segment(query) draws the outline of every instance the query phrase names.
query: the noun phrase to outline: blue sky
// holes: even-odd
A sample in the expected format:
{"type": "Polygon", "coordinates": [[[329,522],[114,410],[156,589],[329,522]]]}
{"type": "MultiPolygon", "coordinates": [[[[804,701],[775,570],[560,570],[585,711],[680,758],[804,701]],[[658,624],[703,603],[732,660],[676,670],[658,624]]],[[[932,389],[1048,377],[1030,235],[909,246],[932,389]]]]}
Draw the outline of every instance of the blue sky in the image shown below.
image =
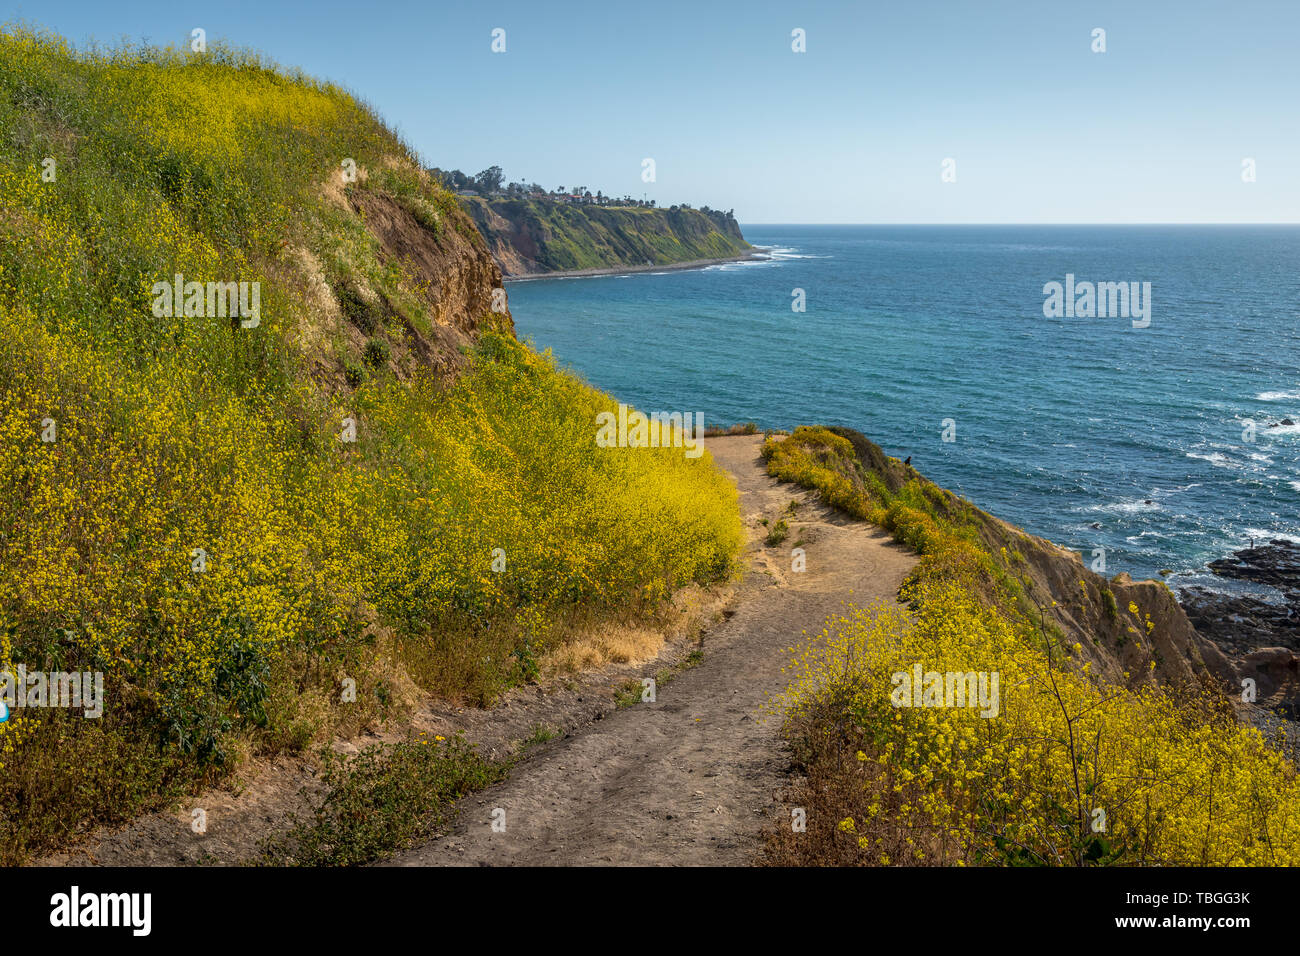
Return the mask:
{"type": "Polygon", "coordinates": [[[20,19],[56,30],[72,40],[186,42],[193,27],[340,83],[369,101],[434,164],[472,172],[498,163],[508,178],[647,196],[735,210],[742,223],[917,222],[1300,222],[1300,4],[1288,0],[1215,2],[936,2],[778,3],[719,0],[578,3],[393,1],[244,2],[0,0],[0,21],[20,19]],[[807,53],[791,52],[791,30],[806,30],[807,53]],[[492,29],[506,30],[506,53],[492,53],[492,29]],[[1092,30],[1106,29],[1106,53],[1092,53],[1092,30]],[[656,160],[656,182],[641,182],[642,159],[656,160]],[[1244,158],[1256,160],[1257,182],[1242,183],[1244,158]],[[955,159],[956,182],[941,182],[941,163],[955,159]]]}

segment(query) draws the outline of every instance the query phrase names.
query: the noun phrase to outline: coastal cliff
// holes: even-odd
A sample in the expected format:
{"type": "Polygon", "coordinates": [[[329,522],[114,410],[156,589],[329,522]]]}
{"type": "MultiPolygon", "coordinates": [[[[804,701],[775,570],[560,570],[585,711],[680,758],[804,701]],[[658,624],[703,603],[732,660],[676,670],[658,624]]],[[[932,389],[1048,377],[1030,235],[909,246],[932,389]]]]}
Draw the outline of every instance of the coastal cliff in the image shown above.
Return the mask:
{"type": "Polygon", "coordinates": [[[899,589],[903,609],[884,602],[854,604],[794,650],[791,685],[783,697],[784,730],[799,777],[786,801],[806,814],[807,830],[795,833],[785,820],[769,829],[767,862],[778,865],[1052,865],[1295,864],[1300,801],[1293,736],[1281,718],[1243,692],[1240,669],[1197,631],[1164,583],[1093,574],[1078,555],[1008,525],[926,479],[858,434],[844,428],[800,427],[788,435],[770,435],[762,447],[770,476],[819,490],[823,502],[887,530],[920,558],[899,589]]]}
{"type": "Polygon", "coordinates": [[[381,335],[388,344],[388,362],[402,379],[419,366],[428,366],[446,376],[463,366],[467,349],[476,342],[485,328],[513,335],[513,322],[502,291],[502,273],[469,217],[458,205],[445,199],[423,173],[409,169],[436,204],[380,185],[367,176],[361,184],[336,193],[340,206],[362,222],[381,270],[404,269],[408,288],[404,290],[428,319],[424,324],[400,307],[399,296],[354,274],[334,281],[325,310],[347,321],[344,327],[358,355],[363,354],[369,336],[381,335]]]}
{"type": "Polygon", "coordinates": [[[754,248],[745,240],[734,217],[728,213],[688,207],[655,208],[561,203],[532,199],[486,199],[470,195],[462,200],[505,275],[512,278],[552,273],[670,265],[707,260],[724,260],[744,257],[754,248]]]}
{"type": "MultiPolygon", "coordinates": [[[[1282,540],[1245,550],[1210,565],[1216,575],[1269,585],[1282,597],[1275,603],[1194,588],[1178,597],[1159,580],[1134,581],[1126,572],[1107,577],[1092,570],[1080,554],[1017,528],[924,478],[916,469],[889,456],[859,432],[835,426],[824,430],[852,444],[854,460],[829,461],[859,489],[878,488],[886,496],[898,495],[910,484],[920,489],[931,513],[944,523],[960,527],[989,557],[995,578],[1013,600],[1016,614],[1043,630],[1058,645],[1077,648],[1072,655],[1097,680],[1134,689],[1150,682],[1184,692],[1203,688],[1230,704],[1241,722],[1265,728],[1300,714],[1300,627],[1300,547],[1282,540]],[[1252,694],[1243,695],[1246,680],[1253,681],[1252,694]]],[[[850,498],[840,505],[853,512],[850,498]]]]}
{"type": "Polygon", "coordinates": [[[842,427],[827,430],[851,441],[857,460],[856,468],[865,484],[874,474],[893,495],[915,481],[936,516],[970,530],[981,549],[990,555],[999,576],[1010,586],[1021,614],[1047,631],[1058,644],[1078,648],[1074,656],[1091,674],[1107,682],[1135,687],[1149,681],[1175,686],[1202,685],[1227,691],[1237,683],[1234,667],[1217,645],[1198,632],[1169,588],[1159,581],[1134,581],[1124,572],[1108,578],[1091,570],[1078,553],[1012,526],[924,478],[916,469],[888,456],[860,433],[842,427]]]}

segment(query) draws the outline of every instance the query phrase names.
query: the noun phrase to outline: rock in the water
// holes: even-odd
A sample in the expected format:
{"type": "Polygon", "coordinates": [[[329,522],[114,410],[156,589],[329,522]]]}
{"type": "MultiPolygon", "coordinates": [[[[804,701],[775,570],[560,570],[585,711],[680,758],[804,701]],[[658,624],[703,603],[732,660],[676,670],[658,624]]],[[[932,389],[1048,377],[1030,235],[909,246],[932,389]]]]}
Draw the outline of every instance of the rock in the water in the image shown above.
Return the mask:
{"type": "Polygon", "coordinates": [[[1276,602],[1250,596],[1225,594],[1198,587],[1187,588],[1179,599],[1194,627],[1228,654],[1239,677],[1255,680],[1260,705],[1295,718],[1300,709],[1300,546],[1286,540],[1273,540],[1265,545],[1239,550],[1231,557],[1217,560],[1208,565],[1211,571],[1221,577],[1265,585],[1279,592],[1276,602]]]}
{"type": "Polygon", "coordinates": [[[1210,563],[1209,567],[1212,572],[1222,577],[1258,582],[1270,585],[1300,601],[1300,546],[1285,540],[1275,539],[1267,544],[1238,551],[1233,557],[1220,559],[1210,563]]]}

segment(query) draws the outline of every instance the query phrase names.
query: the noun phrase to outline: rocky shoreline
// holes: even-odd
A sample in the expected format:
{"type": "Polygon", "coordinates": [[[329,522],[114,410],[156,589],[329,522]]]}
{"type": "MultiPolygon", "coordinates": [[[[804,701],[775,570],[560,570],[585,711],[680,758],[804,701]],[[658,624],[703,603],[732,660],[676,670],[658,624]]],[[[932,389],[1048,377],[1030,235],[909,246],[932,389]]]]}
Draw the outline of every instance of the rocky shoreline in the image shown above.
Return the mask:
{"type": "Polygon", "coordinates": [[[1208,570],[1222,578],[1267,586],[1277,593],[1272,601],[1253,596],[1226,594],[1199,587],[1187,587],[1180,596],[1180,603],[1196,629],[1219,647],[1230,660],[1241,679],[1255,679],[1258,704],[1292,719],[1300,718],[1300,544],[1280,539],[1237,551],[1232,556],[1211,562],[1208,570]]]}

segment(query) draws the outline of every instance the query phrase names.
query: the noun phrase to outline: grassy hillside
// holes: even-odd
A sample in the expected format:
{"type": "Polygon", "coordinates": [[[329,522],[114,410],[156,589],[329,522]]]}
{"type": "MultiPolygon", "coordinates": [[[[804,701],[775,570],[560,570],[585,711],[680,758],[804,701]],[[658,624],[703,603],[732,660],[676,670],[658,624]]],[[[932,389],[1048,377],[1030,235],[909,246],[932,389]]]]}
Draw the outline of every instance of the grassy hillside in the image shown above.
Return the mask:
{"type": "Polygon", "coordinates": [[[1078,558],[1014,530],[933,484],[851,431],[803,428],[764,446],[770,474],[819,490],[831,504],[884,527],[923,556],[902,592],[911,613],[884,608],[853,608],[800,650],[784,706],[787,728],[807,779],[793,799],[808,810],[808,833],[773,832],[769,854],[775,863],[871,865],[1300,865],[1300,780],[1293,765],[1255,729],[1238,725],[1222,686],[1178,631],[1191,628],[1163,586],[1107,582],[1083,568],[1078,558]],[[897,706],[895,674],[911,674],[918,663],[925,672],[999,674],[1000,706],[991,718],[961,706],[897,706]]]}
{"type": "Polygon", "coordinates": [[[9,27],[0,34],[0,488],[0,667],[104,672],[105,710],[98,720],[63,708],[16,709],[0,730],[0,862],[16,862],[60,844],[94,824],[117,822],[228,772],[247,756],[292,752],[397,714],[421,690],[481,702],[536,674],[541,658],[566,639],[568,623],[636,612],[649,617],[673,587],[727,577],[742,540],[733,487],[709,462],[666,449],[601,449],[594,443],[596,413],[617,405],[514,340],[509,313],[490,307],[500,277],[471,221],[372,112],[340,89],[277,68],[253,55],[215,47],[203,55],[147,48],[78,53],[50,35],[9,27]],[[155,285],[180,273],[190,282],[260,282],[258,322],[227,317],[157,316],[155,285]]]}
{"type": "Polygon", "coordinates": [[[562,204],[528,199],[483,199],[471,196],[464,202],[497,259],[508,275],[523,275],[548,272],[668,264],[741,255],[750,250],[734,219],[689,208],[669,209],[562,204]]]}

